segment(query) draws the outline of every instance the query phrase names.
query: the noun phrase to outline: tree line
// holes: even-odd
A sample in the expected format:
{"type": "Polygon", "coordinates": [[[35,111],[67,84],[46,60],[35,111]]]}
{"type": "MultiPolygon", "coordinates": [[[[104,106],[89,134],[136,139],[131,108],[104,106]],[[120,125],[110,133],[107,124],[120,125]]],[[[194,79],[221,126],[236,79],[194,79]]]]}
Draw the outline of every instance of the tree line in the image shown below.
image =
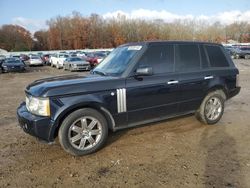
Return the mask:
{"type": "Polygon", "coordinates": [[[0,47],[9,51],[42,50],[63,50],[74,49],[97,48],[113,48],[123,43],[132,42],[152,40],[190,40],[214,42],[218,43],[225,42],[232,40],[240,42],[250,42],[250,24],[246,22],[238,22],[228,25],[224,25],[218,22],[210,23],[205,21],[189,20],[176,20],[170,24],[159,19],[155,20],[127,19],[124,15],[118,15],[117,18],[109,19],[105,19],[97,14],[93,14],[88,17],[83,16],[77,12],[73,12],[71,16],[58,16],[47,21],[48,29],[36,31],[33,35],[23,27],[16,25],[3,25],[0,29],[0,47]]]}

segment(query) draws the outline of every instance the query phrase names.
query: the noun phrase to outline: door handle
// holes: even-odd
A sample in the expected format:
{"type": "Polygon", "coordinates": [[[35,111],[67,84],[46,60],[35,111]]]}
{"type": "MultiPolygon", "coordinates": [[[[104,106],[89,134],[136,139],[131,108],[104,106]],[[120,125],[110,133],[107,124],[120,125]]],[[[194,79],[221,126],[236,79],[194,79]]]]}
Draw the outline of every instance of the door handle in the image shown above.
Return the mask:
{"type": "Polygon", "coordinates": [[[172,84],[176,84],[180,82],[176,80],[171,80],[173,81],[168,81],[167,83],[168,85],[172,84]]]}
{"type": "Polygon", "coordinates": [[[204,79],[206,80],[215,78],[212,76],[205,76],[204,79]]]}

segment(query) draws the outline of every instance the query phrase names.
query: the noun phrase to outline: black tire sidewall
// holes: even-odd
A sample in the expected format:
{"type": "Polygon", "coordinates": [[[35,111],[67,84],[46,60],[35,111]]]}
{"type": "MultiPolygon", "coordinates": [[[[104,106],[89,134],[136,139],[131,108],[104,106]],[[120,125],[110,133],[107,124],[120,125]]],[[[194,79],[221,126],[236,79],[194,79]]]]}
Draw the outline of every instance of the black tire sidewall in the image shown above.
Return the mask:
{"type": "Polygon", "coordinates": [[[95,110],[90,108],[86,108],[84,109],[80,109],[75,111],[68,115],[62,123],[60,128],[59,131],[59,141],[64,150],[73,155],[78,156],[90,154],[95,152],[103,147],[107,139],[108,135],[108,127],[107,122],[105,118],[102,114],[95,110]],[[88,150],[78,150],[71,145],[69,140],[68,137],[68,132],[70,127],[75,120],[80,118],[84,116],[91,116],[98,120],[100,123],[102,127],[102,133],[100,141],[92,148],[88,150]]]}
{"type": "Polygon", "coordinates": [[[216,94],[216,93],[212,95],[207,98],[204,102],[205,102],[204,109],[202,109],[203,111],[204,117],[208,125],[209,124],[211,125],[217,123],[221,118],[224,112],[224,105],[225,101],[221,95],[220,94],[216,94]],[[206,115],[205,112],[206,106],[208,102],[211,98],[215,98],[215,97],[219,99],[221,103],[222,106],[222,110],[219,116],[214,120],[209,120],[206,115]]]}

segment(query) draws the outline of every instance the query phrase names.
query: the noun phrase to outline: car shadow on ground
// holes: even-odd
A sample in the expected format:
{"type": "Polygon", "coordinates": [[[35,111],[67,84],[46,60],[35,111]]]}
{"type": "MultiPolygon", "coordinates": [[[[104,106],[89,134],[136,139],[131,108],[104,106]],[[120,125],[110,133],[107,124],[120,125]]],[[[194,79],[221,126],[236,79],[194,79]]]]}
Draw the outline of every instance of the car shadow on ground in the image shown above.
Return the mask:
{"type": "Polygon", "coordinates": [[[143,132],[147,132],[146,128],[147,129],[150,129],[154,127],[155,130],[158,130],[157,126],[160,126],[160,128],[164,128],[164,131],[169,132],[181,133],[193,130],[197,128],[202,128],[203,126],[200,122],[195,120],[197,122],[195,123],[194,124],[193,117],[194,119],[194,114],[186,114],[188,115],[184,115],[177,117],[175,117],[164,120],[143,124],[134,127],[126,128],[115,132],[109,131],[109,135],[106,146],[107,145],[108,146],[114,143],[120,139],[125,135],[128,133],[133,135],[140,134],[143,132]],[[192,123],[188,123],[186,122],[191,122],[192,123]]]}
{"type": "Polygon", "coordinates": [[[227,134],[225,125],[220,127],[214,127],[214,131],[207,127],[202,134],[200,145],[206,153],[205,162],[205,169],[203,179],[204,184],[206,188],[217,187],[246,187],[244,183],[244,174],[241,174],[241,166],[240,161],[238,158],[236,147],[237,147],[234,138],[227,134]]]}

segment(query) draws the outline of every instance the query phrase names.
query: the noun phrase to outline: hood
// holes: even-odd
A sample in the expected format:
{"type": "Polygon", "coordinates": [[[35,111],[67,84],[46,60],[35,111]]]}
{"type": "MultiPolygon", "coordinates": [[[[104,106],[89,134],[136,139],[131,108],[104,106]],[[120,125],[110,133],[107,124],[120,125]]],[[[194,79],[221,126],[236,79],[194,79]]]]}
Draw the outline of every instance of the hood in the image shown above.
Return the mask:
{"type": "Polygon", "coordinates": [[[6,66],[10,67],[9,66],[11,67],[12,66],[24,66],[24,64],[22,63],[4,63],[1,65],[6,66]]]}
{"type": "Polygon", "coordinates": [[[63,95],[75,94],[82,93],[88,93],[97,92],[99,91],[111,89],[115,85],[122,85],[121,82],[121,78],[107,76],[92,75],[84,76],[76,74],[74,75],[67,75],[48,78],[38,80],[34,82],[27,86],[26,90],[26,94],[27,93],[33,96],[40,97],[47,97],[63,95]]]}

